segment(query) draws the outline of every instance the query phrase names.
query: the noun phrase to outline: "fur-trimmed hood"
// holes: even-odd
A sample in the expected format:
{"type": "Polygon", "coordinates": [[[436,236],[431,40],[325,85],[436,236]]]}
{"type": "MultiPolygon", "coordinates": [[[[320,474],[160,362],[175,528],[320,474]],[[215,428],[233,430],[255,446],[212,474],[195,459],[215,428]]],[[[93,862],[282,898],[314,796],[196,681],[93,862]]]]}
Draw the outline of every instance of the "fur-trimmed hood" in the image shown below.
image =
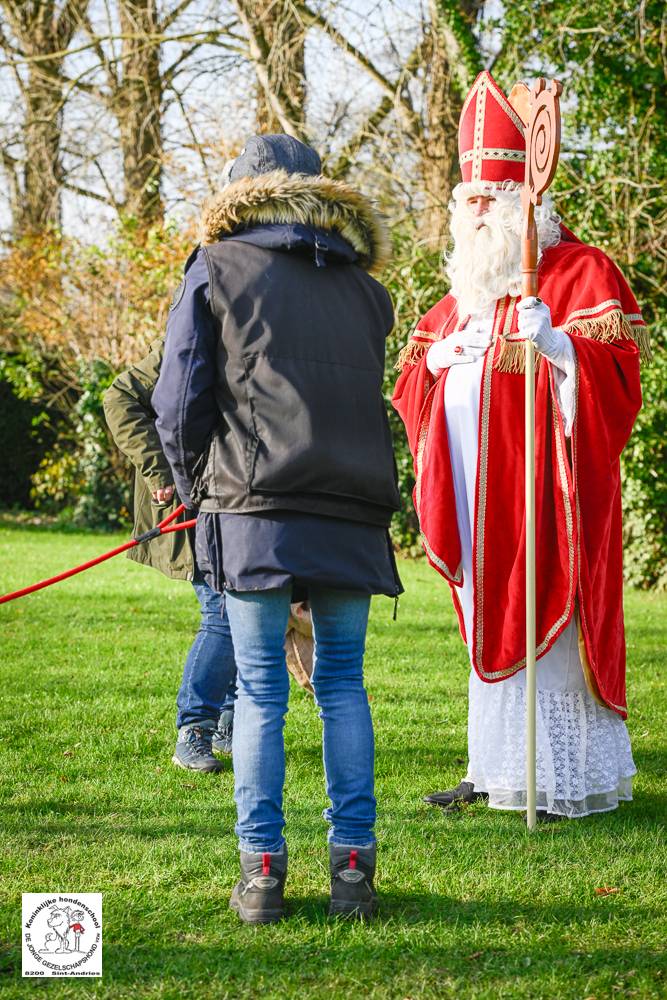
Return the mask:
{"type": "Polygon", "coordinates": [[[243,178],[230,184],[205,204],[202,214],[200,238],[201,245],[210,245],[244,227],[261,224],[290,223],[306,225],[335,231],[347,241],[359,255],[359,264],[369,270],[379,270],[389,258],[389,239],[384,221],[365,197],[346,184],[323,176],[289,175],[284,171],[275,171],[252,178],[243,178]]]}

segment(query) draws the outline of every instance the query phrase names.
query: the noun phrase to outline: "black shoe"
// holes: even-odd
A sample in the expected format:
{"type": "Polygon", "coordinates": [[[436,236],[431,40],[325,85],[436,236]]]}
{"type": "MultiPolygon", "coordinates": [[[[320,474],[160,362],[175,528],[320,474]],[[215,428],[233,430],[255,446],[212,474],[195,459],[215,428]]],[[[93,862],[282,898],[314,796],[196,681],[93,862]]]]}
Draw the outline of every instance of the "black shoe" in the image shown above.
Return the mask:
{"type": "Polygon", "coordinates": [[[329,844],[331,885],[329,916],[339,915],[352,918],[370,919],[377,910],[378,898],[373,885],[376,863],[376,846],[356,848],[352,847],[329,844]]]}
{"type": "Polygon", "coordinates": [[[423,801],[431,805],[437,806],[447,811],[456,811],[465,803],[472,803],[478,801],[488,801],[488,794],[483,792],[474,792],[474,785],[470,782],[463,780],[455,788],[441,792],[436,792],[424,797],[423,801]]]}
{"type": "Polygon", "coordinates": [[[286,844],[280,853],[250,853],[240,851],[241,878],[234,888],[230,901],[230,908],[236,911],[242,921],[251,924],[264,924],[278,922],[284,914],[284,887],[287,871],[287,849],[286,844]]]}

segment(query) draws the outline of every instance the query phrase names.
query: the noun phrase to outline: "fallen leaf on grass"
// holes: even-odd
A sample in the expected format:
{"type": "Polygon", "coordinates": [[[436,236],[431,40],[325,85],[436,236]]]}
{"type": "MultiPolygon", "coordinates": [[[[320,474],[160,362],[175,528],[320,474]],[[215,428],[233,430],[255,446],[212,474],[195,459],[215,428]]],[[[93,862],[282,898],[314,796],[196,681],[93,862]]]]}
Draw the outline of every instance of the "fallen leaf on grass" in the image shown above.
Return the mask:
{"type": "Polygon", "coordinates": [[[618,887],[599,887],[594,889],[595,895],[601,896],[605,896],[615,894],[621,891],[618,887]]]}
{"type": "Polygon", "coordinates": [[[483,951],[478,951],[466,956],[465,955],[466,960],[474,960],[482,956],[483,955],[483,951]]]}

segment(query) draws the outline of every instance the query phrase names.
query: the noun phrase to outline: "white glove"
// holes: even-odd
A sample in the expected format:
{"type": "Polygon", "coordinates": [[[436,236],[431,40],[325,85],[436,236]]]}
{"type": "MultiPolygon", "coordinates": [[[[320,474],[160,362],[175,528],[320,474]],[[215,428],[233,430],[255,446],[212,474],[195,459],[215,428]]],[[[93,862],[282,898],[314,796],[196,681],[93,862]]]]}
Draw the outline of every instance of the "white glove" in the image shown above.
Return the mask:
{"type": "Polygon", "coordinates": [[[554,383],[557,401],[563,417],[565,434],[568,438],[571,434],[576,406],[576,364],[574,347],[569,336],[560,329],[552,327],[549,307],[534,297],[526,297],[517,304],[519,335],[521,339],[532,341],[537,349],[553,366],[554,383]]]}
{"type": "Polygon", "coordinates": [[[567,352],[569,339],[563,331],[552,326],[550,310],[548,306],[536,297],[526,297],[517,303],[519,338],[526,340],[531,340],[534,344],[536,349],[549,360],[556,364],[567,352]]]}
{"type": "Polygon", "coordinates": [[[426,356],[426,363],[430,372],[437,377],[441,371],[455,364],[473,363],[484,355],[491,344],[491,333],[468,332],[464,330],[450,335],[432,345],[429,349],[426,356]]]}

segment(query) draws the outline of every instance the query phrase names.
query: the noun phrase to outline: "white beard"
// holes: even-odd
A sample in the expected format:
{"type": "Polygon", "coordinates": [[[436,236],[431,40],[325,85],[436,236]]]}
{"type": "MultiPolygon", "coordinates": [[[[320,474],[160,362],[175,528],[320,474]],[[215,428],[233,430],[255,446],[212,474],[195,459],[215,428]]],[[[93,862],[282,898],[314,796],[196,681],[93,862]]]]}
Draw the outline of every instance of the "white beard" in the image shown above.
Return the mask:
{"type": "MultiPolygon", "coordinates": [[[[523,219],[520,190],[494,189],[487,185],[484,192],[470,189],[470,185],[460,185],[454,192],[455,199],[449,207],[452,214],[451,231],[454,242],[453,250],[445,255],[446,273],[451,283],[451,293],[456,297],[460,316],[486,312],[497,300],[508,294],[518,296],[521,291],[521,238],[523,219]],[[467,198],[480,193],[485,193],[495,198],[488,213],[480,217],[474,216],[467,204],[467,198]]],[[[551,200],[545,196],[542,205],[535,209],[538,238],[538,263],[544,250],[560,241],[559,218],[554,214],[551,200]]]]}

